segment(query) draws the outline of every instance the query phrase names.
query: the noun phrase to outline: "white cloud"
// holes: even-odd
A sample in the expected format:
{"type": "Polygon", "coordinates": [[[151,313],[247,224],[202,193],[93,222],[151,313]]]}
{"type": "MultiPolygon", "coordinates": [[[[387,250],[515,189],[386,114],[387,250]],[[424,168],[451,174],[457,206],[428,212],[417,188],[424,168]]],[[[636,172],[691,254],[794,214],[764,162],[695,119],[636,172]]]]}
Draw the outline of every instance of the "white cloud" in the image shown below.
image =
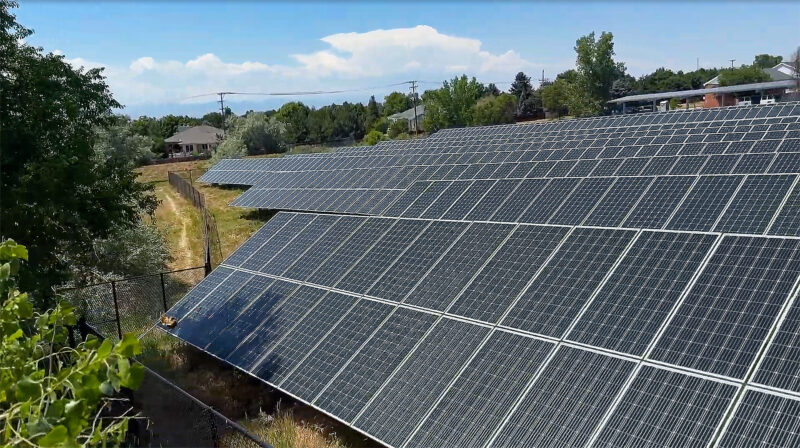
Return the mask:
{"type": "MultiPolygon", "coordinates": [[[[291,65],[271,64],[259,61],[231,62],[209,52],[187,61],[159,60],[149,56],[140,57],[123,66],[107,66],[105,74],[115,96],[122,104],[166,104],[184,101],[186,97],[217,91],[274,92],[363,88],[365,81],[371,85],[395,82],[399,79],[444,79],[463,73],[486,80],[511,79],[517,71],[538,67],[513,50],[495,54],[482,48],[482,42],[476,39],[444,34],[429,26],[422,25],[410,28],[381,29],[360,33],[342,33],[325,36],[320,40],[330,48],[317,51],[290,55],[296,63],[291,65]]],[[[74,65],[88,68],[101,67],[101,63],[75,58],[67,60],[74,65]]],[[[211,98],[203,98],[195,101],[209,101],[211,98]]]]}

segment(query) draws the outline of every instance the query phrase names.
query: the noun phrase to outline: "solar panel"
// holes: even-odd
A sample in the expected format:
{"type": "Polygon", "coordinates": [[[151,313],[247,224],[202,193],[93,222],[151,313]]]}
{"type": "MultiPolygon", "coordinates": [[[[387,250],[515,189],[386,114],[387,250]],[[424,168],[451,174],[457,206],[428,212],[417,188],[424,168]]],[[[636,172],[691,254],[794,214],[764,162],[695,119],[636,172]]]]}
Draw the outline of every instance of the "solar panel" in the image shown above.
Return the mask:
{"type": "Polygon", "coordinates": [[[412,447],[455,446],[483,446],[522,392],[552,347],[552,343],[496,330],[472,359],[414,434],[405,446],[412,447]],[[478,427],[473,423],[482,422],[478,427]]]}
{"type": "Polygon", "coordinates": [[[500,447],[541,446],[584,446],[623,386],[626,379],[633,370],[634,362],[566,346],[559,349],[541,374],[533,383],[515,410],[510,414],[508,422],[503,426],[492,445],[500,447]]]}
{"type": "Polygon", "coordinates": [[[594,446],[605,447],[652,447],[675,446],[706,446],[711,440],[715,431],[736,391],[736,386],[672,371],[665,370],[650,366],[643,366],[600,432],[594,446]]]}
{"type": "Polygon", "coordinates": [[[741,236],[725,236],[656,345],[652,357],[670,363],[734,378],[744,377],[768,333],[772,322],[787,299],[800,272],[800,240],[741,236]]]}
{"type": "Polygon", "coordinates": [[[170,332],[390,446],[793,446],[800,384],[797,374],[800,270],[800,190],[797,185],[800,106],[781,104],[610,117],[440,131],[426,138],[344,149],[333,153],[266,159],[226,160],[213,167],[202,180],[253,186],[235,201],[236,205],[326,213],[278,213],[170,311],[180,322],[170,332]]]}
{"type": "Polygon", "coordinates": [[[568,339],[586,344],[637,356],[641,356],[654,339],[659,328],[666,320],[671,310],[676,304],[715,242],[716,235],[709,234],[644,231],[636,240],[569,334],[568,339]]]}
{"type": "Polygon", "coordinates": [[[753,390],[747,390],[720,442],[719,447],[740,447],[747,446],[770,447],[791,447],[800,445],[800,400],[779,396],[753,390]]]}

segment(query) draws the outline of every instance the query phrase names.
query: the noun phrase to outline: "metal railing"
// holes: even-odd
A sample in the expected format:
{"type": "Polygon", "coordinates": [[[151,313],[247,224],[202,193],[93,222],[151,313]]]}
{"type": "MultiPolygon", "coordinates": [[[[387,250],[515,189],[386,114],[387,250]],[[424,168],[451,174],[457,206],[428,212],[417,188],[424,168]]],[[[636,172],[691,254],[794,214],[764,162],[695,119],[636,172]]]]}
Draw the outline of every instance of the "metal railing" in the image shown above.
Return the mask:
{"type": "Polygon", "coordinates": [[[103,337],[113,339],[121,338],[123,334],[131,332],[138,334],[152,326],[160,317],[164,313],[186,294],[191,288],[201,281],[205,274],[205,266],[133,277],[85,286],[57,289],[56,293],[64,297],[75,307],[78,314],[103,337]]]}

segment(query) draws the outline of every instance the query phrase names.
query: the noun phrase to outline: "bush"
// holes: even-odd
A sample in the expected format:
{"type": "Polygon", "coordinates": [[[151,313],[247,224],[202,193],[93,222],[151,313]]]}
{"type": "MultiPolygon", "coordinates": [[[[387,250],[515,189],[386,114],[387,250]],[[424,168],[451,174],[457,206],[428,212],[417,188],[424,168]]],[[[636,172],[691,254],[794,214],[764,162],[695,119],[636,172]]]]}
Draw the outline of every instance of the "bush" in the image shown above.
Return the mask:
{"type": "Polygon", "coordinates": [[[491,95],[481,98],[472,109],[472,125],[488,125],[514,123],[516,110],[516,99],[512,96],[508,94],[502,94],[496,97],[491,95]]]}
{"type": "Polygon", "coordinates": [[[410,138],[410,136],[409,134],[404,132],[397,135],[394,139],[397,140],[405,140],[410,138]]]}
{"type": "Polygon", "coordinates": [[[144,368],[138,364],[132,364],[129,358],[141,352],[138,340],[132,335],[127,335],[117,344],[92,337],[72,348],[68,345],[68,326],[77,324],[72,306],[63,303],[43,313],[35,312],[27,294],[17,291],[15,281],[22,260],[27,260],[27,248],[7,239],[0,246],[0,295],[3,299],[0,315],[0,411],[0,446],[28,446],[59,447],[120,445],[124,442],[130,417],[108,417],[108,411],[114,396],[124,387],[136,390],[144,377],[144,368]]]}
{"type": "Polygon", "coordinates": [[[385,135],[378,131],[374,130],[366,134],[363,140],[364,144],[372,146],[383,140],[385,140],[385,135]]]}
{"type": "Polygon", "coordinates": [[[387,133],[390,127],[390,121],[385,117],[381,117],[373,123],[370,130],[376,130],[382,133],[387,133]]]}
{"type": "Polygon", "coordinates": [[[761,68],[754,66],[741,66],[743,67],[722,70],[719,75],[719,81],[721,86],[728,86],[752,83],[765,82],[771,79],[769,75],[764,72],[761,68]]]}
{"type": "Polygon", "coordinates": [[[227,138],[220,143],[212,157],[212,161],[215,162],[227,158],[240,158],[247,155],[247,148],[243,140],[237,135],[230,133],[227,138]]]}
{"type": "Polygon", "coordinates": [[[409,129],[409,121],[406,119],[398,119],[390,124],[389,128],[387,133],[388,137],[393,139],[396,138],[398,134],[403,133],[407,133],[409,129]]]}

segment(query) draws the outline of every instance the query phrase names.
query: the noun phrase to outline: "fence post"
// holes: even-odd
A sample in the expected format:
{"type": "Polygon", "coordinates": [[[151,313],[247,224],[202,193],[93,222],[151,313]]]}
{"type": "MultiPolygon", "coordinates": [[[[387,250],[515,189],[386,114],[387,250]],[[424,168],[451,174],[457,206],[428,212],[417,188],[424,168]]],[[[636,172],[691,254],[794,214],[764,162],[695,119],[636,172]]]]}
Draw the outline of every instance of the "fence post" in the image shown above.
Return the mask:
{"type": "Polygon", "coordinates": [[[120,318],[116,288],[116,281],[111,281],[112,290],[112,294],[114,303],[115,312],[118,335],[119,339],[122,340],[122,334],[120,318]]]}
{"type": "Polygon", "coordinates": [[[164,310],[165,314],[168,310],[168,308],[166,298],[165,284],[164,277],[164,273],[162,272],[161,271],[160,275],[162,298],[164,310]]]}

